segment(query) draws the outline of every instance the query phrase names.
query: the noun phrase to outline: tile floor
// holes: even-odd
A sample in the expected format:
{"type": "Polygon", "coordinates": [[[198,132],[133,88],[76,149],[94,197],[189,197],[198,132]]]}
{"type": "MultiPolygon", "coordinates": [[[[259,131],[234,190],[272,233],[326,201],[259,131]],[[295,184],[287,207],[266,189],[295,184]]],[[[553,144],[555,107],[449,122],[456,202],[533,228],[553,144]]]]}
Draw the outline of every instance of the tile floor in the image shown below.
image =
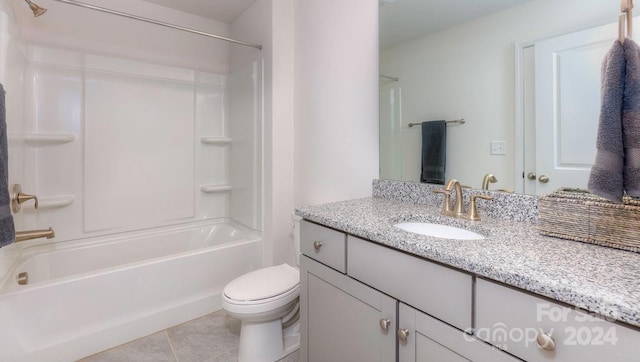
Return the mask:
{"type": "MultiPolygon", "coordinates": [[[[151,335],[82,359],[77,362],[233,362],[237,361],[240,321],[230,317],[222,310],[151,335]]],[[[299,362],[299,350],[277,362],[299,362]]]]}

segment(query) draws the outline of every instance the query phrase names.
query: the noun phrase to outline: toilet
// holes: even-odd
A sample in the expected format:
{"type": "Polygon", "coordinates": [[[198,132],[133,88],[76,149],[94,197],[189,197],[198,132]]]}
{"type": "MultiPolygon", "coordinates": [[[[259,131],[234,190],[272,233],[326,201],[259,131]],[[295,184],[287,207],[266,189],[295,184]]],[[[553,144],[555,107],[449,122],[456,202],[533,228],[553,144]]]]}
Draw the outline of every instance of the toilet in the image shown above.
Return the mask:
{"type": "MultiPolygon", "coordinates": [[[[227,284],[223,291],[222,304],[223,309],[231,316],[241,321],[238,362],[262,362],[277,361],[299,348],[300,337],[299,312],[300,274],[299,269],[287,264],[281,264],[252,271],[237,278],[227,284]]],[[[297,230],[294,230],[294,241],[296,245],[296,258],[299,253],[299,241],[297,230]]],[[[300,219],[294,219],[294,229],[298,228],[300,219]]]]}

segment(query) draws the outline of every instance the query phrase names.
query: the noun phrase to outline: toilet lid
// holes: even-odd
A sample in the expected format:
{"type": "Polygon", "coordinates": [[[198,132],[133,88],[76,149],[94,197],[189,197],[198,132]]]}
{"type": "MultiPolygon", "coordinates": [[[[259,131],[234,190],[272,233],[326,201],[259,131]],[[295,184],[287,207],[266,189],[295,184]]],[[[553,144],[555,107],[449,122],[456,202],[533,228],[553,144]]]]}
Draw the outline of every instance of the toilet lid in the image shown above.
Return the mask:
{"type": "Polygon", "coordinates": [[[264,268],[248,273],[237,278],[230,282],[224,289],[224,293],[228,298],[239,301],[252,301],[270,298],[284,293],[299,285],[299,270],[287,264],[264,268]]]}

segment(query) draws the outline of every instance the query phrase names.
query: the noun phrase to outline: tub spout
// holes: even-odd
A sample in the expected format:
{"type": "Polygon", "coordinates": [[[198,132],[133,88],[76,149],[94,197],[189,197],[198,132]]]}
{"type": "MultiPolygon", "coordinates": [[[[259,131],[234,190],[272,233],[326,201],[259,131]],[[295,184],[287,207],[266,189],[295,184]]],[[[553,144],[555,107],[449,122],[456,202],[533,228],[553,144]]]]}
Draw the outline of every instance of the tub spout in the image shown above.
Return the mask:
{"type": "Polygon", "coordinates": [[[55,237],[55,234],[51,227],[45,230],[36,230],[20,231],[16,232],[15,242],[19,242],[34,239],[41,238],[45,238],[50,239],[55,237]]]}

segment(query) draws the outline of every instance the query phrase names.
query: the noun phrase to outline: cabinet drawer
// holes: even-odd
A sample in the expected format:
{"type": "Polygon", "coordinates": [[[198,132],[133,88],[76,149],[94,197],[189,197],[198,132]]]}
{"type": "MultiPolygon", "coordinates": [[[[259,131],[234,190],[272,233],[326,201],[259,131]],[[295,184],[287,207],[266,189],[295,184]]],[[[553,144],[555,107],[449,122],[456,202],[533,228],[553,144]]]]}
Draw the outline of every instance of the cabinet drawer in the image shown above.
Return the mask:
{"type": "Polygon", "coordinates": [[[638,361],[640,353],[640,331],[598,318],[594,314],[585,312],[489,281],[478,279],[476,285],[476,326],[475,333],[478,338],[483,339],[527,361],[638,361]],[[555,347],[549,352],[538,345],[537,338],[542,333],[552,336],[555,347]]]}
{"type": "Polygon", "coordinates": [[[348,274],[353,277],[386,293],[418,309],[458,328],[464,330],[471,327],[472,300],[472,276],[416,257],[405,254],[353,236],[348,236],[348,274]]]}
{"type": "Polygon", "coordinates": [[[309,257],[341,272],[346,274],[346,234],[338,231],[303,220],[301,223],[301,252],[309,257]]]}

